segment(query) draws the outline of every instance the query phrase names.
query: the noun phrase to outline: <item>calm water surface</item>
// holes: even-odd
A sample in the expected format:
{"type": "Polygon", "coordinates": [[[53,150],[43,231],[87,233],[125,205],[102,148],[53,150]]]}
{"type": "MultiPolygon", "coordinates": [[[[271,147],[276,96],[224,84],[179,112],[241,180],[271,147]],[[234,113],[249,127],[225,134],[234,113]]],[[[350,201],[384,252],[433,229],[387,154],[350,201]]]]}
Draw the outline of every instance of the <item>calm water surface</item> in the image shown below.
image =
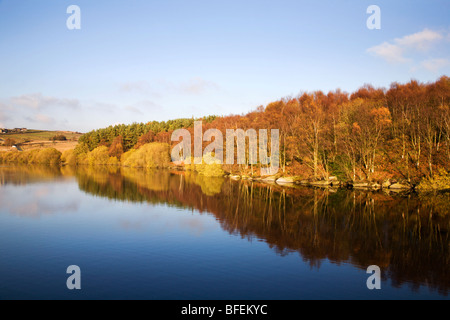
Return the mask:
{"type": "Polygon", "coordinates": [[[327,190],[269,185],[218,178],[205,178],[194,174],[163,171],[148,172],[128,169],[23,167],[2,165],[0,172],[0,299],[316,299],[449,299],[449,249],[450,201],[449,193],[425,196],[341,190],[327,190]],[[378,265],[382,272],[381,290],[367,290],[368,265],[378,265]],[[78,265],[81,269],[81,290],[67,290],[68,265],[78,265]]]}

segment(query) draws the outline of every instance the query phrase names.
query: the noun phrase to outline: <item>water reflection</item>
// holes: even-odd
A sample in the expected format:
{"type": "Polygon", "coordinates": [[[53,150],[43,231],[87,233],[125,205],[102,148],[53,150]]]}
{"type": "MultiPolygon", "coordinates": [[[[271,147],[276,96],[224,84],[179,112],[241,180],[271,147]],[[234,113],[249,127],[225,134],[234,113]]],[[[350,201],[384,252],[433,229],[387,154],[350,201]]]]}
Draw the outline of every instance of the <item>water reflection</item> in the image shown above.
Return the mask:
{"type": "MultiPolygon", "coordinates": [[[[27,167],[0,167],[0,180],[2,184],[23,184],[58,178],[76,177],[80,190],[89,194],[115,200],[165,205],[212,213],[225,231],[251,240],[262,239],[281,256],[297,251],[311,266],[319,268],[324,259],[339,264],[346,262],[365,270],[368,266],[374,264],[382,267],[384,279],[390,279],[393,287],[408,283],[417,289],[423,284],[447,296],[450,285],[450,278],[447,274],[450,263],[449,258],[450,193],[426,195],[409,194],[393,195],[377,192],[318,189],[299,187],[286,188],[246,181],[236,181],[220,178],[207,178],[190,172],[146,171],[124,168],[79,167],[79,168],[27,167]]],[[[123,221],[123,228],[140,229],[139,223],[123,221]]]]}
{"type": "MultiPolygon", "coordinates": [[[[73,174],[63,174],[62,171],[64,171],[58,166],[26,166],[4,165],[0,165],[0,185],[12,184],[15,185],[23,185],[36,182],[51,181],[57,178],[61,178],[65,176],[73,176],[73,174]]],[[[68,170],[64,170],[66,172],[68,170]]]]}

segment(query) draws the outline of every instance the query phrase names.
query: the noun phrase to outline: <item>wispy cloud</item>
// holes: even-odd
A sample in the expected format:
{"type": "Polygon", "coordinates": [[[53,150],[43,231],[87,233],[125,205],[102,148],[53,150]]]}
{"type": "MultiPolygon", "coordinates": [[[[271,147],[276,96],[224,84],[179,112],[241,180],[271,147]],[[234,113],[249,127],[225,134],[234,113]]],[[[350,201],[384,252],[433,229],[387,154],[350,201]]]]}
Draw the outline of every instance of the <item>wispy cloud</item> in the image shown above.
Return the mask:
{"type": "Polygon", "coordinates": [[[203,79],[199,77],[195,77],[197,78],[193,78],[186,82],[179,85],[177,89],[184,93],[189,94],[195,94],[193,95],[201,94],[206,91],[212,89],[218,89],[219,87],[215,82],[209,81],[203,79]]]}
{"type": "Polygon", "coordinates": [[[114,113],[118,108],[118,106],[112,103],[108,103],[95,101],[90,101],[86,102],[86,107],[94,110],[98,110],[102,112],[114,113]]]}
{"type": "Polygon", "coordinates": [[[59,126],[62,124],[54,119],[54,115],[60,113],[66,114],[81,113],[81,105],[78,99],[61,98],[52,96],[47,96],[40,93],[27,93],[25,94],[19,95],[3,99],[0,102],[0,121],[3,127],[23,127],[27,126],[37,128],[46,128],[50,129],[54,126],[59,126]]]}
{"type": "Polygon", "coordinates": [[[215,82],[204,79],[200,77],[194,77],[186,81],[178,82],[168,81],[164,79],[161,79],[150,82],[142,80],[131,82],[127,82],[120,85],[120,91],[127,93],[138,93],[154,97],[161,97],[165,95],[181,94],[182,95],[200,95],[210,90],[218,90],[219,86],[215,82]]]}
{"type": "MultiPolygon", "coordinates": [[[[129,113],[122,113],[125,109],[114,101],[83,100],[73,99],[62,97],[49,96],[39,93],[25,93],[25,94],[2,98],[0,96],[0,121],[1,127],[11,128],[18,127],[25,127],[33,129],[58,130],[88,131],[92,129],[90,124],[86,124],[93,118],[98,119],[100,126],[106,126],[121,118],[127,123],[131,117],[129,113]]],[[[130,105],[129,111],[133,112],[142,118],[144,109],[140,106],[145,106],[149,104],[142,103],[141,105],[130,105]]]]}
{"type": "Polygon", "coordinates": [[[139,108],[132,106],[128,106],[124,108],[126,109],[126,110],[131,112],[134,113],[142,115],[144,114],[139,108]]]}
{"type": "Polygon", "coordinates": [[[50,123],[54,123],[55,121],[52,117],[42,114],[37,114],[35,117],[36,121],[38,122],[50,124],[50,123]]]}
{"type": "Polygon", "coordinates": [[[405,48],[411,48],[415,50],[425,51],[431,48],[432,45],[440,40],[441,40],[445,37],[441,33],[428,29],[424,29],[423,31],[408,35],[398,39],[394,40],[398,46],[405,48]]]}
{"type": "Polygon", "coordinates": [[[125,109],[126,110],[133,113],[141,115],[145,115],[145,111],[159,111],[163,109],[159,106],[159,105],[152,101],[148,100],[142,100],[130,105],[126,106],[125,109]]]}
{"type": "Polygon", "coordinates": [[[122,83],[120,86],[120,90],[126,92],[138,92],[145,93],[149,91],[150,90],[150,86],[147,81],[141,81],[143,80],[139,81],[122,83]]]}
{"type": "Polygon", "coordinates": [[[449,66],[450,66],[450,61],[449,59],[441,58],[438,58],[434,59],[428,59],[422,62],[422,67],[432,72],[437,72],[443,68],[449,66]]]}
{"type": "MultiPolygon", "coordinates": [[[[438,44],[448,39],[449,35],[442,32],[434,31],[429,29],[425,29],[413,34],[407,35],[401,38],[397,38],[390,42],[383,42],[382,44],[374,46],[368,49],[367,52],[381,58],[390,63],[399,63],[414,62],[413,56],[416,54],[423,54],[428,52],[438,44]]],[[[445,58],[428,58],[428,59],[419,63],[428,70],[436,70],[436,68],[441,68],[447,64],[444,63],[445,58]]]]}
{"type": "Polygon", "coordinates": [[[6,110],[4,109],[3,108],[1,102],[0,105],[0,125],[1,123],[0,127],[4,127],[3,122],[7,121],[11,119],[11,116],[8,115],[2,110],[6,110]]]}
{"type": "Polygon", "coordinates": [[[10,99],[11,104],[16,107],[25,107],[36,110],[41,110],[48,107],[65,107],[75,109],[79,107],[79,101],[76,99],[63,99],[55,97],[42,95],[42,93],[33,93],[29,94],[25,94],[20,96],[12,97],[10,99]]]}
{"type": "Polygon", "coordinates": [[[367,50],[370,53],[372,53],[384,59],[389,62],[393,63],[398,62],[403,63],[401,62],[406,62],[410,59],[408,59],[403,56],[404,50],[402,47],[386,42],[382,43],[382,44],[372,47],[367,50]]]}
{"type": "Polygon", "coordinates": [[[25,118],[24,119],[32,123],[46,124],[47,125],[55,123],[55,119],[54,119],[51,117],[44,114],[35,114],[37,115],[23,117],[25,118]]]}
{"type": "Polygon", "coordinates": [[[159,107],[155,102],[148,100],[143,100],[136,103],[136,105],[137,107],[147,109],[158,109],[159,107]]]}

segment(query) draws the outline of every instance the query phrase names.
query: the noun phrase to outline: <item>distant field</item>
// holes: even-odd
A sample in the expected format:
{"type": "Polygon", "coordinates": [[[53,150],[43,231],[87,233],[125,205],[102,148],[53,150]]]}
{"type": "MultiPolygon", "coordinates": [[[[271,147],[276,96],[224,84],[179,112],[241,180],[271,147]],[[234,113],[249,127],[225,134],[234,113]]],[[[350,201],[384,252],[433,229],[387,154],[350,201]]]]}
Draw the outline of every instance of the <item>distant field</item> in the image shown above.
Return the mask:
{"type": "Polygon", "coordinates": [[[27,140],[45,140],[49,141],[53,136],[61,134],[66,136],[67,140],[72,140],[77,141],[82,134],[68,131],[48,131],[30,130],[26,131],[28,132],[20,133],[12,133],[0,134],[0,139],[11,138],[15,140],[19,143],[25,142],[27,140]]]}
{"type": "Polygon", "coordinates": [[[74,132],[66,131],[53,131],[31,130],[26,131],[28,132],[20,133],[6,133],[0,134],[0,151],[8,151],[12,149],[8,147],[1,146],[6,138],[14,139],[16,143],[19,144],[22,150],[39,149],[52,147],[62,152],[66,150],[75,148],[79,137],[83,134],[74,132]],[[63,135],[68,139],[65,141],[57,141],[53,142],[50,139],[57,135],[63,135]]]}

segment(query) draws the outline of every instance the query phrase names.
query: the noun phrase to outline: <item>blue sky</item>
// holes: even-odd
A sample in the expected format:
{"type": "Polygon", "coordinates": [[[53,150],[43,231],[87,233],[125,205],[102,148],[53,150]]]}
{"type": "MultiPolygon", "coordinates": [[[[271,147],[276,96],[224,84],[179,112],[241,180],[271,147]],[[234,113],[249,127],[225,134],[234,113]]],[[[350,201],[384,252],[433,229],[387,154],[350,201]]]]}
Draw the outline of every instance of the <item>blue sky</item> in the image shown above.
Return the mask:
{"type": "Polygon", "coordinates": [[[414,1],[367,1],[357,0],[301,1],[235,0],[220,1],[140,1],[136,0],[120,1],[44,0],[40,1],[0,0],[0,127],[24,127],[41,129],[85,131],[118,123],[144,122],[195,116],[241,114],[286,96],[296,96],[303,91],[340,89],[351,92],[366,83],[387,88],[393,81],[404,82],[414,79],[424,82],[434,81],[442,75],[450,75],[450,2],[446,0],[414,1]],[[81,30],[70,30],[66,27],[67,7],[73,4],[81,8],[81,30]],[[366,25],[368,5],[377,4],[381,10],[381,30],[369,30],[366,25]]]}

